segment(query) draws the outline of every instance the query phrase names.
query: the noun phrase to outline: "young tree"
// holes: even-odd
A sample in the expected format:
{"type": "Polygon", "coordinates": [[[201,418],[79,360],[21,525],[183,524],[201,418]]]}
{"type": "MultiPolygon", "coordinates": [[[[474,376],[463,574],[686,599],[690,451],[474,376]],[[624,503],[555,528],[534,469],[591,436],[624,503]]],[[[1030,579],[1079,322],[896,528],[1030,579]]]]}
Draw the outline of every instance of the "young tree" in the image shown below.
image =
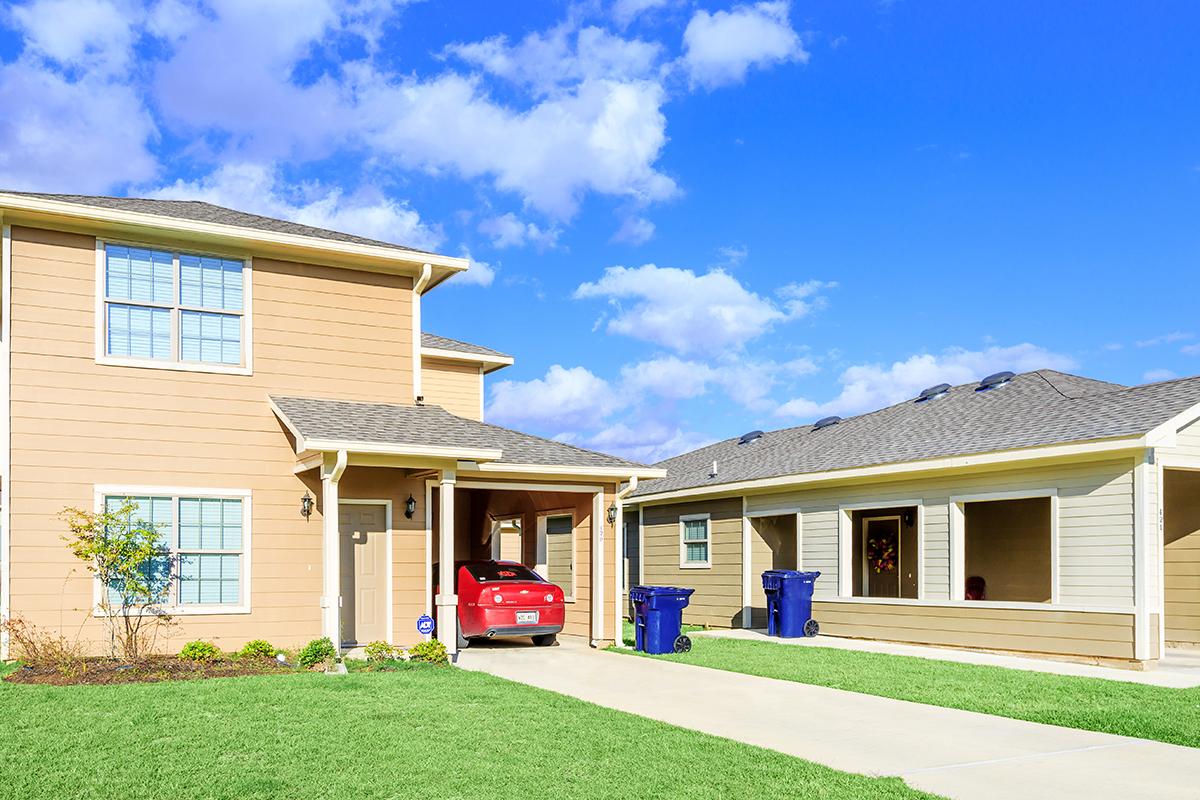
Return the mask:
{"type": "Polygon", "coordinates": [[[158,527],[141,517],[139,504],[126,497],[119,507],[108,507],[99,514],[68,506],[60,514],[70,532],[63,537],[72,553],[101,581],[99,606],[103,620],[108,627],[111,655],[133,662],[151,653],[160,632],[171,620],[163,607],[168,600],[172,578],[172,559],[158,527]]]}

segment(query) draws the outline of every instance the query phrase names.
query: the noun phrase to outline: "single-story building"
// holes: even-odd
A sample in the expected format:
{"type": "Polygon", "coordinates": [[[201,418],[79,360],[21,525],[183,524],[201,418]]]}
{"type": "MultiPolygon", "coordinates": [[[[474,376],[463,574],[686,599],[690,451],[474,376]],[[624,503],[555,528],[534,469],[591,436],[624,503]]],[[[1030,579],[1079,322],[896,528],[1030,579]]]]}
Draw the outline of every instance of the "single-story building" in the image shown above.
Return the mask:
{"type": "Polygon", "coordinates": [[[1200,377],[1129,387],[1046,369],[1022,374],[1000,373],[977,384],[935,386],[899,404],[859,416],[769,432],[755,431],[659,463],[667,477],[640,482],[624,502],[627,582],[695,587],[685,622],[719,627],[760,627],[766,616],[760,573],[773,567],[817,570],[814,612],[824,634],[1138,664],[1153,663],[1167,647],[1200,647],[1200,377]]]}

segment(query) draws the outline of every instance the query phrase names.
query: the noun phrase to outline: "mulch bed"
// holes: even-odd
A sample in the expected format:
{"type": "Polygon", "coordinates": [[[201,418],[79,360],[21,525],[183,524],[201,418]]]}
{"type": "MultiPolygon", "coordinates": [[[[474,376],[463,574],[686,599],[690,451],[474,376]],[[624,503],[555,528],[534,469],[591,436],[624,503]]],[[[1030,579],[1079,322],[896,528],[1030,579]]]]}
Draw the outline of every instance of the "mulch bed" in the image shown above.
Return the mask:
{"type": "Polygon", "coordinates": [[[87,658],[80,664],[78,670],[62,670],[56,667],[37,667],[21,666],[3,678],[10,683],[54,685],[100,685],[155,682],[287,673],[294,673],[296,669],[273,660],[253,659],[222,660],[206,663],[184,661],[172,656],[153,656],[134,664],[123,663],[109,658],[87,658]]]}

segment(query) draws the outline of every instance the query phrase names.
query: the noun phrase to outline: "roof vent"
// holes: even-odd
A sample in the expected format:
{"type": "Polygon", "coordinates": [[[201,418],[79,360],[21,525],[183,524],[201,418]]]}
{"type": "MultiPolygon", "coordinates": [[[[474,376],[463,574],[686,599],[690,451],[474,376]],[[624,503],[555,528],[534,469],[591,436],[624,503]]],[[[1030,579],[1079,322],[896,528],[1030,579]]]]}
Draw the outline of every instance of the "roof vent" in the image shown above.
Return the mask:
{"type": "Polygon", "coordinates": [[[986,391],[997,388],[1007,384],[1015,377],[1013,372],[1007,371],[1003,371],[989,375],[981,380],[976,390],[978,392],[986,391]]]}
{"type": "Polygon", "coordinates": [[[743,445],[751,443],[761,438],[764,434],[762,430],[755,430],[744,434],[739,438],[738,443],[739,445],[743,445]]]}
{"type": "Polygon", "coordinates": [[[828,416],[817,421],[813,426],[814,431],[829,427],[835,425],[843,419],[838,416],[828,416]]]}
{"type": "Polygon", "coordinates": [[[921,392],[915,402],[922,402],[943,397],[948,393],[951,387],[946,383],[942,383],[925,389],[921,392]]]}

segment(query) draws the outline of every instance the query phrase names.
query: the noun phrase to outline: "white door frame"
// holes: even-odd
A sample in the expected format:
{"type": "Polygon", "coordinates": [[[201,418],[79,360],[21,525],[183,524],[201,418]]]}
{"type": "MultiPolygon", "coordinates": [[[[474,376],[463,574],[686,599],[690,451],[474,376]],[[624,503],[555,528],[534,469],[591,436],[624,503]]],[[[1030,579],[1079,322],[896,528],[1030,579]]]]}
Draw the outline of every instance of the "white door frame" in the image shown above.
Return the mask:
{"type": "MultiPolygon", "coordinates": [[[[393,547],[392,524],[392,501],[388,499],[344,499],[339,499],[339,505],[383,505],[385,510],[385,532],[386,588],[385,595],[386,609],[385,614],[386,640],[390,645],[395,643],[393,596],[393,547]]],[[[339,530],[339,549],[341,534],[339,530]]],[[[340,630],[337,637],[341,638],[340,630]]],[[[364,643],[359,642],[360,646],[364,643]]]]}

